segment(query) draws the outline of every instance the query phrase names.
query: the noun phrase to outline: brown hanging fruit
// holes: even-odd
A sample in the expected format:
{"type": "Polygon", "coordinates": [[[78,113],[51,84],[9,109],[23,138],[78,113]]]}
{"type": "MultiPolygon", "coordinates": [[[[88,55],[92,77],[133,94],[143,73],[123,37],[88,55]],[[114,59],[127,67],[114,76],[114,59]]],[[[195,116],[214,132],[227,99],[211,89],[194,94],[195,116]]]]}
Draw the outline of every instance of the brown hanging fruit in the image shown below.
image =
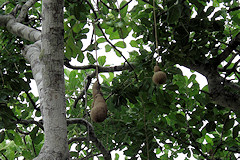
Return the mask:
{"type": "Polygon", "coordinates": [[[107,117],[107,105],[102,95],[103,94],[97,94],[94,98],[94,104],[92,110],[91,108],[90,116],[93,122],[103,122],[107,117]]]}
{"type": "Polygon", "coordinates": [[[93,91],[93,99],[96,95],[101,93],[100,90],[100,85],[98,81],[98,79],[93,85],[92,89],[93,91]]]}
{"type": "Polygon", "coordinates": [[[152,80],[156,85],[157,83],[157,85],[166,83],[167,77],[165,73],[161,71],[159,66],[156,65],[154,68],[154,74],[152,78],[152,80]]]}
{"type": "Polygon", "coordinates": [[[155,67],[154,65],[154,72],[161,71],[160,67],[156,65],[155,67]]]}

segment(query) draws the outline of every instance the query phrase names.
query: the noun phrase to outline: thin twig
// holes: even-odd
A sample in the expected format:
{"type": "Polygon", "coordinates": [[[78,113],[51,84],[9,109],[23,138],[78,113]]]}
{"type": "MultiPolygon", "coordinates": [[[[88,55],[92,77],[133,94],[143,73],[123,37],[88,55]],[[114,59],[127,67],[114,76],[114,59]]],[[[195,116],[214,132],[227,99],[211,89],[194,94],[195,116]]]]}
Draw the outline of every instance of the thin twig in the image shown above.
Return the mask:
{"type": "Polygon", "coordinates": [[[11,2],[7,1],[3,3],[0,7],[1,10],[5,5],[6,5],[10,3],[11,2]]]}
{"type": "Polygon", "coordinates": [[[27,135],[28,135],[32,132],[24,132],[17,127],[16,126],[16,131],[20,133],[20,134],[27,135]]]}
{"type": "MultiPolygon", "coordinates": [[[[130,66],[133,71],[134,71],[134,69],[132,65],[130,64],[126,58],[118,48],[112,44],[110,40],[108,39],[103,30],[101,26],[100,27],[100,23],[97,23],[98,28],[99,28],[107,42],[122,56],[127,64],[130,66]]],[[[98,19],[97,14],[94,9],[90,2],[89,2],[86,0],[85,0],[90,7],[94,14],[95,18],[96,21],[98,19]]],[[[135,77],[138,82],[138,79],[136,73],[134,72],[135,73],[135,77]]]]}
{"type": "Polygon", "coordinates": [[[34,120],[20,120],[16,121],[13,121],[14,124],[25,124],[23,125],[35,124],[40,128],[43,130],[44,130],[44,128],[42,124],[42,122],[38,122],[34,120]]]}
{"type": "Polygon", "coordinates": [[[38,109],[35,103],[28,92],[26,91],[24,92],[28,95],[27,96],[32,104],[35,110],[36,109],[38,111],[40,111],[39,107],[38,109]]]}
{"type": "Polygon", "coordinates": [[[74,142],[78,142],[87,141],[87,138],[85,137],[75,137],[71,138],[68,142],[68,144],[70,144],[74,142]]]}
{"type": "Polygon", "coordinates": [[[100,1],[101,3],[109,9],[114,10],[118,10],[116,11],[124,9],[128,4],[132,2],[132,0],[129,1],[120,8],[118,9],[112,8],[110,7],[105,3],[101,0],[100,1]]]}
{"type": "Polygon", "coordinates": [[[75,100],[73,106],[73,108],[76,108],[78,101],[83,98],[83,97],[85,93],[88,89],[91,83],[93,77],[95,77],[96,73],[97,72],[93,72],[92,74],[87,76],[86,81],[87,79],[87,83],[85,82],[83,83],[86,83],[85,88],[81,91],[79,95],[75,100]]]}
{"type": "Polygon", "coordinates": [[[1,153],[2,155],[5,159],[5,160],[9,160],[8,159],[4,154],[5,153],[1,153]]]}

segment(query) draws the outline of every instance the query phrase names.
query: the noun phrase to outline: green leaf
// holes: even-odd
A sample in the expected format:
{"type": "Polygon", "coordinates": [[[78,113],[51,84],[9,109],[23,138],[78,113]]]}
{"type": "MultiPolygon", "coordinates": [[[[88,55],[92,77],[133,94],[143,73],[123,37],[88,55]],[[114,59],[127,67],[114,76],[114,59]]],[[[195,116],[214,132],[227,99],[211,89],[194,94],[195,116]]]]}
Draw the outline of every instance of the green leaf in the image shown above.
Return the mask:
{"type": "Polygon", "coordinates": [[[41,111],[36,111],[35,115],[36,117],[40,117],[41,115],[41,111]]]}
{"type": "Polygon", "coordinates": [[[234,127],[233,130],[233,139],[237,138],[239,134],[240,130],[240,126],[238,125],[234,127]]]}
{"type": "Polygon", "coordinates": [[[121,28],[124,27],[124,23],[121,21],[118,22],[113,25],[117,28],[121,28]]]}
{"type": "Polygon", "coordinates": [[[99,38],[97,41],[97,43],[101,43],[106,42],[106,39],[104,38],[99,38]]]}
{"type": "Polygon", "coordinates": [[[30,134],[31,139],[34,140],[36,137],[37,131],[38,133],[39,127],[37,126],[35,127],[34,127],[30,134]]]}
{"type": "Polygon", "coordinates": [[[132,40],[131,40],[130,44],[132,47],[136,47],[137,48],[138,47],[138,43],[136,41],[132,40]]]}
{"type": "Polygon", "coordinates": [[[124,41],[120,41],[114,44],[116,47],[126,48],[126,43],[124,41]]]}
{"type": "Polygon", "coordinates": [[[98,59],[99,65],[102,66],[105,64],[106,60],[106,56],[99,56],[98,59]]]}
{"type": "Polygon", "coordinates": [[[230,130],[233,126],[235,121],[234,119],[227,119],[226,123],[225,121],[224,130],[226,131],[230,130]]]}
{"type": "Polygon", "coordinates": [[[105,47],[105,51],[108,52],[110,52],[112,48],[108,43],[105,47]]]}
{"type": "Polygon", "coordinates": [[[14,140],[15,144],[19,146],[23,144],[22,141],[22,139],[19,134],[16,133],[14,137],[14,140]]]}
{"type": "Polygon", "coordinates": [[[124,6],[126,7],[122,8],[125,4],[127,4],[127,1],[123,0],[120,5],[120,9],[121,7],[122,9],[120,11],[121,18],[124,18],[126,15],[128,7],[128,5],[124,6]]]}
{"type": "Polygon", "coordinates": [[[211,144],[213,147],[213,142],[212,138],[211,138],[207,135],[205,135],[205,140],[206,138],[207,143],[211,144]]]}
{"type": "Polygon", "coordinates": [[[216,127],[216,126],[215,122],[210,121],[212,122],[207,123],[206,128],[207,132],[215,131],[216,127]]]}
{"type": "Polygon", "coordinates": [[[95,50],[95,44],[91,44],[84,50],[91,51],[95,50]]]}
{"type": "Polygon", "coordinates": [[[96,61],[94,57],[91,53],[88,52],[87,55],[88,61],[91,63],[89,64],[94,64],[96,61]]]}
{"type": "Polygon", "coordinates": [[[14,135],[12,133],[8,132],[7,131],[7,135],[10,140],[14,140],[14,135]]]}
{"type": "Polygon", "coordinates": [[[44,137],[44,134],[40,133],[35,137],[34,141],[33,139],[34,144],[38,144],[43,141],[44,137]]]}
{"type": "Polygon", "coordinates": [[[207,9],[206,14],[206,16],[208,16],[213,13],[213,12],[215,8],[216,7],[211,6],[207,9]]]}
{"type": "Polygon", "coordinates": [[[167,22],[170,24],[172,24],[178,21],[178,20],[181,16],[181,6],[179,5],[174,5],[170,7],[167,14],[167,22]]]}
{"type": "Polygon", "coordinates": [[[69,80],[75,79],[76,77],[76,71],[74,70],[72,71],[71,71],[69,76],[69,80]]]}
{"type": "Polygon", "coordinates": [[[31,153],[32,152],[27,151],[23,151],[22,153],[22,157],[23,156],[25,157],[23,158],[30,159],[32,158],[31,153]]]}
{"type": "Polygon", "coordinates": [[[82,51],[80,50],[79,50],[77,58],[78,61],[82,63],[84,59],[84,55],[82,51]]]}
{"type": "Polygon", "coordinates": [[[119,154],[117,153],[115,153],[115,160],[119,160],[119,154]]]}
{"type": "Polygon", "coordinates": [[[81,31],[82,27],[80,24],[75,24],[72,29],[74,29],[72,30],[76,33],[79,33],[81,31]]]}
{"type": "Polygon", "coordinates": [[[115,52],[118,57],[121,57],[121,55],[118,51],[114,49],[115,52]]]}

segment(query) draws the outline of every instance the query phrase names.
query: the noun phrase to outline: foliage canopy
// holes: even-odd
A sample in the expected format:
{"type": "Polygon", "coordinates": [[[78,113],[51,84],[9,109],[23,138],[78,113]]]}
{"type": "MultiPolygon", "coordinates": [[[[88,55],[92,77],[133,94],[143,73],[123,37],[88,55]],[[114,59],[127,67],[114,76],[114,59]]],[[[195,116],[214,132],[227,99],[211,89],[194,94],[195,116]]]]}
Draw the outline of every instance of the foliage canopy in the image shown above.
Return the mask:
{"type": "MultiPolygon", "coordinates": [[[[240,94],[239,83],[240,76],[239,63],[239,49],[240,16],[239,3],[235,0],[206,0],[138,0],[134,1],[100,0],[95,1],[85,0],[65,0],[64,22],[65,58],[65,77],[67,112],[67,118],[84,118],[90,121],[89,114],[92,101],[92,89],[87,89],[87,105],[82,93],[91,74],[95,71],[96,60],[101,67],[110,67],[106,62],[109,54],[116,54],[116,57],[122,57],[130,46],[135,49],[128,52],[129,58],[122,61],[126,65],[133,66],[117,75],[110,72],[106,74],[100,74],[103,81],[101,87],[104,96],[107,100],[108,110],[108,118],[102,123],[93,123],[95,132],[97,136],[108,150],[124,149],[124,154],[132,159],[139,157],[143,159],[175,159],[179,153],[185,153],[188,159],[193,156],[197,159],[237,159],[236,153],[240,153],[239,125],[240,121],[239,106],[238,109],[219,102],[218,96],[227,96],[238,98],[240,94]],[[168,79],[165,85],[157,86],[153,84],[152,79],[153,71],[156,61],[159,62],[160,67],[167,75],[168,79]],[[207,78],[209,84],[201,89],[194,73],[189,77],[183,75],[179,65],[183,66],[200,73],[207,78]],[[75,67],[71,65],[71,59],[75,59],[80,63],[86,62],[90,64],[85,67],[75,67]],[[99,49],[103,46],[106,54],[95,58],[95,48],[99,49]],[[154,23],[153,2],[156,10],[156,27],[154,23]],[[156,48],[155,33],[159,44],[156,48]],[[94,42],[94,34],[97,34],[97,42],[94,42]],[[91,36],[90,41],[86,43],[87,36],[91,36]],[[132,38],[129,44],[125,42],[132,38]],[[221,91],[217,90],[221,85],[221,91]],[[236,87],[232,88],[233,83],[236,87]]],[[[44,133],[40,125],[36,125],[35,120],[41,118],[38,97],[33,95],[29,84],[33,78],[29,64],[20,53],[23,47],[32,43],[7,31],[5,27],[1,26],[0,41],[0,103],[1,107],[0,114],[0,158],[12,159],[23,156],[27,159],[32,159],[38,155],[44,141],[44,133]]],[[[69,153],[74,158],[90,158],[94,155],[101,157],[99,150],[90,142],[83,141],[76,143],[70,143],[69,148],[74,144],[74,149],[69,153]]],[[[41,2],[37,1],[29,10],[26,19],[21,23],[36,29],[41,29],[41,2]]],[[[79,137],[88,137],[87,129],[83,124],[68,125],[68,138],[79,137]]],[[[9,0],[6,4],[4,0],[0,0],[3,5],[0,14],[5,15],[12,13],[16,6],[24,5],[27,0],[9,0]]]]}

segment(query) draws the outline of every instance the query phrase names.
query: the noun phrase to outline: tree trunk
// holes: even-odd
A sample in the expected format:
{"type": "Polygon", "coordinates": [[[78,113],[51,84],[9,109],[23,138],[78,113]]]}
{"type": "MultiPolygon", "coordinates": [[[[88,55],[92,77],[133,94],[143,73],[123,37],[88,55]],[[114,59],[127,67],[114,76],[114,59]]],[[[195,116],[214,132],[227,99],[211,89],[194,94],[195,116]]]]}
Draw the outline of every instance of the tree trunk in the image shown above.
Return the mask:
{"type": "Polygon", "coordinates": [[[39,57],[43,65],[42,75],[43,85],[42,91],[39,92],[44,94],[40,96],[42,101],[41,104],[41,110],[43,118],[43,122],[45,135],[45,139],[44,144],[39,155],[35,160],[39,160],[42,159],[47,160],[63,160],[68,159],[69,155],[67,139],[67,131],[65,95],[64,76],[64,67],[63,69],[64,61],[64,41],[63,14],[63,10],[64,0],[43,0],[42,11],[43,15],[42,28],[42,39],[41,53],[39,57]]]}

